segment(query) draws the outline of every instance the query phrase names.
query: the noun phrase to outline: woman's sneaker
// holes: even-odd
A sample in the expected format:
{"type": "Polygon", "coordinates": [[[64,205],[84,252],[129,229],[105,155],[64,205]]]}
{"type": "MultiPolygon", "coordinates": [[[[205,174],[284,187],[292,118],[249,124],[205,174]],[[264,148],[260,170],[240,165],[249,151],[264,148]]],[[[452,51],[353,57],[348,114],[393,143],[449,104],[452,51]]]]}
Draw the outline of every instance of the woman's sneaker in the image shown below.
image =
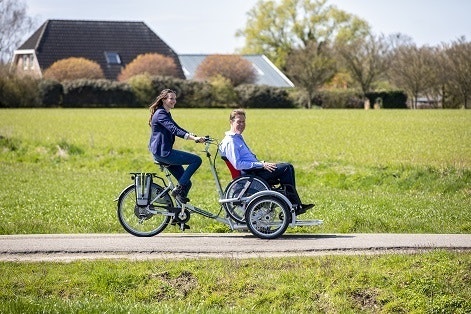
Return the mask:
{"type": "Polygon", "coordinates": [[[180,203],[184,204],[190,201],[190,199],[183,195],[184,191],[184,189],[181,185],[177,185],[172,191],[171,193],[173,197],[179,201],[180,203]]]}

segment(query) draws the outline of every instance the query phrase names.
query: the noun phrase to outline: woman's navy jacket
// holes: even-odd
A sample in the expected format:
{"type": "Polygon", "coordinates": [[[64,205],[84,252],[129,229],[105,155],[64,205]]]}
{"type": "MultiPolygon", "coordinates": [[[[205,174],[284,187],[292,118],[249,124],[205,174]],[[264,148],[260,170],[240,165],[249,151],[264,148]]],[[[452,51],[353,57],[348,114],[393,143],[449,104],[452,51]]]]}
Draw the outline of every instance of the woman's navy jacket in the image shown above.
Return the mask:
{"type": "Polygon", "coordinates": [[[165,110],[165,109],[161,107],[156,110],[151,120],[151,135],[149,143],[149,149],[152,154],[163,157],[167,157],[170,153],[172,149],[173,145],[175,141],[175,136],[179,137],[184,138],[188,132],[184,129],[179,126],[173,119],[170,113],[165,110]]]}

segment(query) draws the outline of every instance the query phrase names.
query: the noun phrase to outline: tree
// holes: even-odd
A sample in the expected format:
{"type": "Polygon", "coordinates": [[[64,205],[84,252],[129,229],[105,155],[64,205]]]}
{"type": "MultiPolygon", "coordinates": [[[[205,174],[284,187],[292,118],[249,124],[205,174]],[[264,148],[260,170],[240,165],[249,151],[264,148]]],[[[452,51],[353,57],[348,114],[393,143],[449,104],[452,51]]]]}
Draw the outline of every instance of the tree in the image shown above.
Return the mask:
{"type": "Polygon", "coordinates": [[[23,0],[0,0],[0,63],[6,62],[6,61],[11,59],[13,51],[19,46],[23,35],[29,33],[35,25],[35,21],[31,18],[27,16],[27,6],[23,0]]]}
{"type": "Polygon", "coordinates": [[[229,80],[234,87],[242,84],[250,84],[255,82],[256,76],[255,70],[251,63],[238,55],[223,55],[217,54],[207,56],[201,63],[196,70],[195,75],[196,80],[210,80],[219,76],[221,76],[229,80]]]}
{"type": "Polygon", "coordinates": [[[420,48],[415,45],[396,47],[389,73],[390,78],[395,85],[405,90],[411,99],[413,99],[412,108],[416,109],[419,96],[426,94],[431,87],[433,83],[434,76],[433,71],[433,49],[426,46],[420,48]]]}
{"type": "Polygon", "coordinates": [[[150,76],[165,76],[178,77],[178,72],[177,67],[173,59],[169,57],[156,53],[147,53],[145,54],[139,55],[123,69],[118,77],[118,81],[125,81],[132,77],[139,74],[146,74],[150,76]]]}
{"type": "Polygon", "coordinates": [[[104,74],[99,64],[93,61],[83,58],[72,57],[65,59],[59,60],[53,63],[44,73],[43,77],[46,79],[50,79],[59,81],[81,79],[99,79],[104,78],[104,74]]]}
{"type": "Polygon", "coordinates": [[[311,102],[316,91],[323,85],[335,76],[337,69],[336,62],[332,55],[331,49],[326,45],[320,45],[312,41],[307,47],[295,50],[290,54],[287,60],[286,69],[288,75],[296,85],[303,89],[307,97],[307,107],[311,109],[311,102]]]}
{"type": "Polygon", "coordinates": [[[385,75],[386,70],[389,68],[390,62],[390,53],[389,46],[383,36],[377,37],[371,34],[366,37],[367,38],[358,39],[345,43],[340,43],[337,47],[337,51],[341,57],[344,65],[349,73],[352,79],[359,85],[364,96],[373,89],[375,82],[385,75]]]}
{"type": "Polygon", "coordinates": [[[236,36],[245,38],[245,46],[242,50],[243,53],[251,53],[264,54],[280,68],[284,69],[289,53],[294,49],[304,49],[312,42],[319,44],[338,41],[346,41],[366,35],[370,28],[367,22],[355,16],[338,9],[332,5],[326,5],[327,0],[278,0],[260,1],[247,13],[248,18],[244,29],[237,31],[236,36]]]}
{"type": "Polygon", "coordinates": [[[471,96],[471,42],[466,42],[465,37],[461,38],[445,48],[445,54],[448,64],[450,65],[447,72],[448,80],[448,84],[451,92],[456,94],[459,98],[464,108],[468,108],[468,104],[471,96]]]}

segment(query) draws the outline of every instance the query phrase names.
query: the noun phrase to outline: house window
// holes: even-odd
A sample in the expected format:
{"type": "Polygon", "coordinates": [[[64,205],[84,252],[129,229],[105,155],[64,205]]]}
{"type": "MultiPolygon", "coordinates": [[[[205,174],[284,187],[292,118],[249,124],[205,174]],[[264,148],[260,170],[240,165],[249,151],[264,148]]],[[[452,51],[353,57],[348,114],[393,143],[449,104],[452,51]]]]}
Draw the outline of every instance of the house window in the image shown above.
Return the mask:
{"type": "Polygon", "coordinates": [[[34,68],[34,54],[26,54],[22,55],[22,63],[23,69],[24,71],[33,70],[34,68]]]}
{"type": "Polygon", "coordinates": [[[108,64],[121,64],[121,60],[119,54],[116,52],[105,52],[105,54],[106,60],[108,64]]]}
{"type": "Polygon", "coordinates": [[[23,55],[23,70],[26,70],[24,71],[28,70],[29,64],[29,56],[27,55],[23,55]]]}

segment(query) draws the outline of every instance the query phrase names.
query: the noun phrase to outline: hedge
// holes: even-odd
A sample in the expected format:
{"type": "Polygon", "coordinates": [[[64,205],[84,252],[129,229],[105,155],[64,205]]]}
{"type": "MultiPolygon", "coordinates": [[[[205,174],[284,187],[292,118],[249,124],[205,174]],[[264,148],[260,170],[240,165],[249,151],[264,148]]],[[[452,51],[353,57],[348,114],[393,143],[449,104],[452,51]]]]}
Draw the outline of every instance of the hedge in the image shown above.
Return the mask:
{"type": "MultiPolygon", "coordinates": [[[[141,76],[130,79],[128,83],[114,81],[102,79],[94,80],[83,79],[61,82],[50,80],[37,80],[30,78],[21,78],[13,75],[0,77],[0,107],[6,108],[25,107],[110,107],[147,108],[161,90],[168,88],[176,90],[179,108],[214,108],[229,107],[252,108],[286,108],[305,107],[306,98],[300,97],[304,94],[296,89],[288,89],[250,84],[240,85],[234,88],[219,84],[186,80],[170,77],[152,76],[141,76]]],[[[328,109],[335,108],[364,108],[363,97],[357,92],[349,90],[339,91],[322,91],[316,94],[311,103],[315,106],[328,109]]],[[[367,93],[372,108],[376,101],[380,101],[383,108],[406,108],[407,96],[401,91],[367,93]]]]}

